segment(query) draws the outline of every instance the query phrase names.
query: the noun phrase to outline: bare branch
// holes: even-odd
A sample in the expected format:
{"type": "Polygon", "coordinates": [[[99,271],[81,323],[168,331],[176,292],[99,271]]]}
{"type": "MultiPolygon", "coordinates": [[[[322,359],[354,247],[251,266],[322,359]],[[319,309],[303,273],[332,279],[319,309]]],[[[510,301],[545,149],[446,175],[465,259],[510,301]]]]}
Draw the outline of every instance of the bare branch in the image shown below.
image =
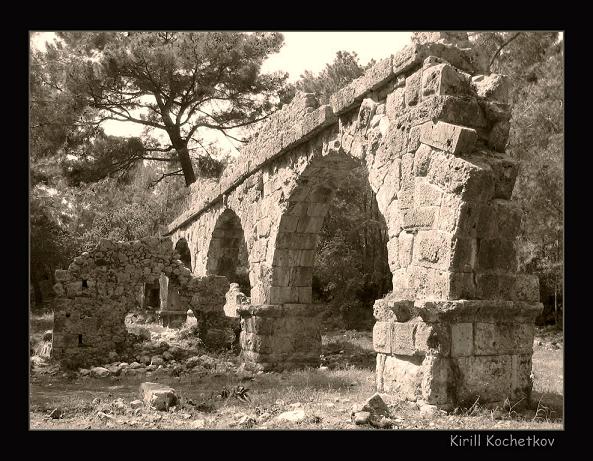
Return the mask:
{"type": "Polygon", "coordinates": [[[150,187],[154,187],[165,178],[171,176],[184,176],[182,171],[184,170],[180,169],[175,171],[167,173],[163,173],[160,178],[159,178],[155,181],[150,183],[150,187]]]}
{"type": "Polygon", "coordinates": [[[488,66],[488,70],[490,73],[490,68],[504,47],[505,47],[509,44],[521,34],[523,32],[518,32],[515,34],[500,46],[496,52],[492,57],[488,66]]]}

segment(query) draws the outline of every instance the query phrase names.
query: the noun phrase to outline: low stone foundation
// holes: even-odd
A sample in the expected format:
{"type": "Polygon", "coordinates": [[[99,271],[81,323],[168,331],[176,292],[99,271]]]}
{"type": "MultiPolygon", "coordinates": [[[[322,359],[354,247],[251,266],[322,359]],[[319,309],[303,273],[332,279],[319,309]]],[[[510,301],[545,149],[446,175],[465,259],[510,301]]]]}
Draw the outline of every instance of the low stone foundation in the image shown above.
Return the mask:
{"type": "Polygon", "coordinates": [[[524,398],[528,400],[532,389],[531,372],[531,362],[534,333],[534,320],[543,307],[540,303],[531,304],[522,302],[467,300],[435,302],[392,301],[386,299],[375,302],[374,313],[377,320],[373,332],[373,345],[377,353],[377,391],[393,394],[404,400],[423,400],[428,403],[444,407],[472,405],[477,399],[481,404],[500,403],[509,400],[515,402],[524,398]]]}
{"type": "Polygon", "coordinates": [[[164,327],[177,328],[181,327],[186,323],[187,317],[187,311],[169,310],[164,310],[160,309],[157,313],[160,322],[164,327]]]}
{"type": "Polygon", "coordinates": [[[284,370],[309,366],[316,367],[320,366],[321,344],[321,335],[319,322],[316,317],[319,313],[319,307],[311,304],[286,304],[284,305],[240,306],[236,309],[241,318],[241,356],[247,368],[262,370],[284,370]]]}

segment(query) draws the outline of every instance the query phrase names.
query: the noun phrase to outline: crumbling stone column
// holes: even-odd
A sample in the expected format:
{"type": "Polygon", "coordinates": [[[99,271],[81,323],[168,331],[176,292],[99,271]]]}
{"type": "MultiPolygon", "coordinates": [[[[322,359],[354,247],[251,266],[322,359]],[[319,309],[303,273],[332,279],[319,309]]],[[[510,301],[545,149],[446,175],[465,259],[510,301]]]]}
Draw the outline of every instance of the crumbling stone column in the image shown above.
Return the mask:
{"type": "Polygon", "coordinates": [[[316,317],[319,313],[319,307],[314,305],[298,304],[284,304],[286,305],[239,306],[237,311],[241,317],[241,334],[240,338],[242,359],[248,368],[260,370],[283,370],[308,366],[316,367],[320,366],[321,344],[321,336],[319,323],[316,317]]]}
{"type": "Polygon", "coordinates": [[[405,400],[420,400],[443,407],[470,405],[477,400],[483,404],[504,402],[507,398],[513,402],[530,397],[532,385],[530,376],[535,317],[540,311],[540,305],[521,302],[481,300],[434,301],[399,301],[388,298],[375,302],[374,313],[377,320],[373,332],[373,344],[377,354],[377,389],[381,392],[391,393],[405,400]]]}

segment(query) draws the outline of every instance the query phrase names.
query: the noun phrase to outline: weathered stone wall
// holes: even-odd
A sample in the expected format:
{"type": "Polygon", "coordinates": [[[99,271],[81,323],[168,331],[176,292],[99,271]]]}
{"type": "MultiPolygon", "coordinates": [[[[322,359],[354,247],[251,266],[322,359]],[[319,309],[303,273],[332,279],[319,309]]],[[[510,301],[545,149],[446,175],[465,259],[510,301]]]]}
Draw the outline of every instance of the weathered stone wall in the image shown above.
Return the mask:
{"type": "Polygon", "coordinates": [[[248,256],[252,309],[239,309],[245,326],[264,318],[282,318],[287,321],[262,320],[274,333],[259,333],[257,329],[243,335],[244,359],[249,363],[277,367],[291,362],[290,355],[299,356],[308,340],[289,347],[285,336],[315,338],[306,319],[310,310],[290,307],[311,304],[311,278],[318,235],[336,184],[355,166],[362,166],[387,225],[389,266],[393,274],[393,292],[376,304],[375,348],[377,352],[377,388],[441,404],[455,403],[478,396],[487,401],[528,394],[534,313],[541,309],[537,277],[518,273],[515,243],[521,224],[521,210],[510,200],[517,173],[518,163],[504,153],[510,127],[509,82],[505,76],[485,73],[487,61],[472,49],[464,33],[416,33],[412,45],[385,59],[331,97],[328,105],[321,106],[312,95],[298,94],[290,105],[272,116],[257,138],[245,147],[239,159],[217,183],[195,185],[192,206],[168,227],[173,241],[186,237],[195,261],[194,274],[216,273],[220,254],[234,253],[235,245],[218,241],[224,215],[235,215],[232,238],[244,238],[248,256]],[[276,309],[282,316],[268,315],[276,309]]]}
{"type": "Polygon", "coordinates": [[[138,292],[144,284],[158,284],[163,275],[169,279],[169,289],[174,288],[178,301],[174,306],[168,305],[166,311],[160,310],[159,314],[165,318],[165,323],[182,324],[185,320],[187,308],[191,308],[196,316],[218,312],[222,316],[225,297],[229,284],[226,278],[217,276],[195,277],[179,258],[179,254],[175,252],[170,239],[147,238],[139,241],[114,243],[103,239],[94,250],[75,258],[67,270],[56,270],[54,290],[58,296],[55,307],[52,356],[70,366],[100,363],[102,359],[106,359],[111,351],[119,351],[126,347],[129,339],[124,322],[126,314],[136,306],[138,292]]]}

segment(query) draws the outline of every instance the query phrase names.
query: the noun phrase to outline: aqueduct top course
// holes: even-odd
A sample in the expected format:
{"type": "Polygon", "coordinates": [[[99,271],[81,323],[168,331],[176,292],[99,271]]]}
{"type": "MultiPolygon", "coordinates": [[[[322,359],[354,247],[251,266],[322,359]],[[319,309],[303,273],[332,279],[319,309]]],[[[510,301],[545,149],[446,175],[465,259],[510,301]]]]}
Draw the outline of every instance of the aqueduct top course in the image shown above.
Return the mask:
{"type": "Polygon", "coordinates": [[[242,358],[250,365],[271,369],[319,363],[320,334],[311,295],[312,272],[318,235],[336,185],[354,168],[361,168],[375,194],[388,231],[388,255],[394,291],[375,303],[374,347],[377,352],[377,389],[444,406],[479,397],[484,401],[497,401],[529,395],[534,316],[541,310],[537,278],[518,273],[515,242],[521,223],[521,210],[510,200],[519,165],[504,152],[510,126],[507,78],[486,72],[485,60],[472,49],[464,34],[416,34],[414,44],[382,61],[330,98],[329,105],[320,105],[313,95],[298,94],[290,105],[275,113],[219,181],[201,181],[192,185],[192,205],[168,227],[173,245],[184,239],[189,250],[192,276],[223,275],[230,279],[237,275],[241,251],[246,253],[252,304],[240,306],[242,358]]]}

